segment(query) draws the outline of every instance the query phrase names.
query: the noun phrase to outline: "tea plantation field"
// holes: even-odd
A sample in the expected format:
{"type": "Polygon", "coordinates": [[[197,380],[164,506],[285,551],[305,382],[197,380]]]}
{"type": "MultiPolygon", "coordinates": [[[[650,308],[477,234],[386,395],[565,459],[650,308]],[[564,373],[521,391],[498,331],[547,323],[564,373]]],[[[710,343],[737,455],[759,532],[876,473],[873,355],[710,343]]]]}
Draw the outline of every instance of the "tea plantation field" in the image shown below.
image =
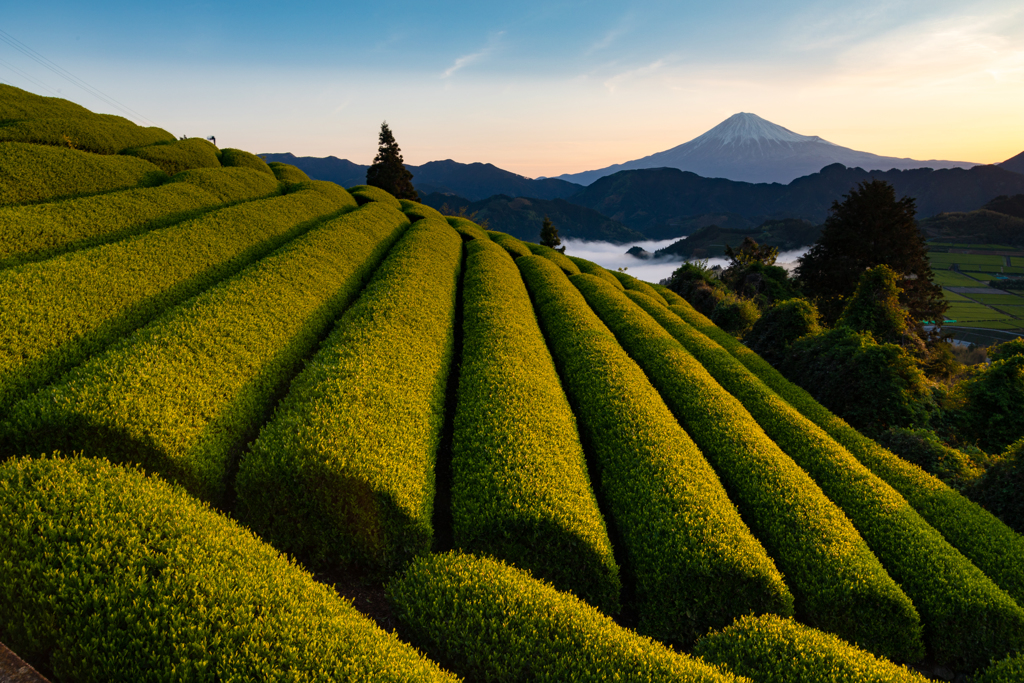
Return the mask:
{"type": "Polygon", "coordinates": [[[0,84],[0,641],[54,681],[381,681],[924,681],[922,671],[966,674],[978,681],[1021,681],[1024,673],[1024,538],[936,479],[859,434],[670,291],[363,186],[345,189],[240,150],[221,149],[0,84]],[[312,573],[382,591],[395,630],[386,630],[312,573]]]}

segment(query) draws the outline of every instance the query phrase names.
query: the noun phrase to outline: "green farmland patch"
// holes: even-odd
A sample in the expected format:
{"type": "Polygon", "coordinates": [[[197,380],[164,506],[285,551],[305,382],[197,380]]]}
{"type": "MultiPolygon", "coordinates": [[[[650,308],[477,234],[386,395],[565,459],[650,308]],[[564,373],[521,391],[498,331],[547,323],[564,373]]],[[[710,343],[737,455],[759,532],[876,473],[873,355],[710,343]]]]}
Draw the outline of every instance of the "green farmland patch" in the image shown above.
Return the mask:
{"type": "Polygon", "coordinates": [[[942,270],[937,271],[933,270],[933,279],[935,283],[945,287],[988,287],[987,279],[983,280],[975,279],[954,271],[942,270]]]}

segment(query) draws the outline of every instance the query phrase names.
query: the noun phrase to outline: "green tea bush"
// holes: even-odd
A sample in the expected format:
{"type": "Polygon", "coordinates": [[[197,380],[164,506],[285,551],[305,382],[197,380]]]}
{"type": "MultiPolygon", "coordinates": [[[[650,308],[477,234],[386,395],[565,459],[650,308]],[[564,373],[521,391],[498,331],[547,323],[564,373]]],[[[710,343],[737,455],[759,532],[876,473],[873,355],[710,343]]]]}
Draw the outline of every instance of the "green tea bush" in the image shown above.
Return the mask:
{"type": "Polygon", "coordinates": [[[167,179],[168,175],[152,164],[140,159],[94,154],[70,149],[12,142],[0,142],[0,206],[46,202],[69,197],[96,194],[136,187],[146,187],[160,184],[167,179]]]}
{"type": "Polygon", "coordinates": [[[462,237],[463,241],[480,240],[490,241],[490,239],[485,231],[478,225],[467,218],[447,216],[445,219],[462,237]]]}
{"type": "Polygon", "coordinates": [[[451,681],[458,680],[393,635],[385,632],[334,592],[247,530],[160,479],[110,464],[102,458],[19,458],[0,465],[0,597],[0,630],[7,645],[55,680],[112,681],[222,680],[451,681]]]}
{"type": "MultiPolygon", "coordinates": [[[[847,517],[797,464],[767,435],[741,403],[713,379],[707,370],[633,300],[593,276],[582,275],[571,278],[593,309],[650,379],[665,401],[717,471],[746,522],[779,565],[795,597],[797,614],[802,620],[846,638],[874,652],[911,662],[923,656],[920,619],[910,600],[888,574],[847,517]]],[[[648,297],[651,306],[660,305],[648,297]]]]}
{"type": "Polygon", "coordinates": [[[226,148],[220,151],[220,165],[227,167],[239,167],[248,168],[274,176],[273,171],[263,159],[256,155],[242,150],[230,148],[226,148]]]}
{"type": "Polygon", "coordinates": [[[173,175],[189,169],[200,168],[221,168],[221,163],[216,146],[207,140],[200,138],[188,138],[165,143],[161,143],[125,150],[123,154],[141,158],[151,162],[169,174],[173,175]]]}
{"type": "MultiPolygon", "coordinates": [[[[839,505],[919,611],[924,627],[925,642],[933,658],[947,665],[975,667],[1024,645],[1024,610],[956,550],[893,489],[867,469],[844,448],[765,385],[727,351],[665,309],[639,295],[629,296],[691,353],[723,388],[742,403],[769,437],[817,482],[829,499],[839,505]]],[[[882,649],[887,656],[913,661],[913,657],[882,649]]]]}
{"type": "Polygon", "coordinates": [[[310,179],[308,175],[300,169],[294,166],[280,162],[270,162],[268,165],[271,169],[278,180],[284,183],[300,183],[309,181],[310,179]]]}
{"type": "Polygon", "coordinates": [[[743,613],[793,613],[793,598],[771,559],[743,522],[711,467],[668,409],[641,369],[634,363],[557,266],[541,256],[529,256],[517,260],[576,415],[584,444],[596,463],[599,492],[621,541],[624,569],[634,579],[640,632],[665,640],[689,643],[712,627],[722,627],[743,613]]]}
{"type": "Polygon", "coordinates": [[[966,490],[969,496],[1001,519],[1019,533],[1024,533],[1024,497],[1020,496],[1024,488],[1024,438],[1021,438],[1009,447],[987,468],[983,475],[974,481],[966,490]]]}
{"type": "Polygon", "coordinates": [[[940,440],[934,430],[927,429],[892,428],[876,436],[877,442],[903,459],[915,464],[958,490],[962,490],[982,474],[990,457],[978,449],[966,447],[962,450],[949,446],[940,440]]]}
{"type": "Polygon", "coordinates": [[[1024,679],[1024,652],[993,663],[971,679],[975,683],[1018,683],[1024,679]]]}
{"type": "Polygon", "coordinates": [[[124,118],[110,115],[92,114],[86,117],[35,118],[27,120],[10,120],[0,123],[0,140],[58,146],[102,154],[116,154],[126,149],[145,146],[161,142],[174,142],[174,136],[165,130],[156,127],[148,128],[140,127],[124,118]]]}
{"type": "Polygon", "coordinates": [[[499,561],[454,553],[417,558],[405,572],[388,582],[387,595],[402,626],[399,630],[436,660],[474,681],[628,681],[632,683],[672,681],[710,682],[746,681],[620,626],[593,607],[572,596],[499,561]]]}
{"type": "Polygon", "coordinates": [[[580,274],[580,268],[564,254],[550,247],[532,243],[525,243],[533,254],[542,256],[554,262],[562,271],[568,275],[580,274]]]}
{"type": "Polygon", "coordinates": [[[804,626],[790,619],[782,619],[772,614],[759,617],[743,616],[729,627],[707,635],[696,644],[693,653],[709,662],[725,667],[739,675],[747,676],[760,683],[923,683],[929,680],[920,674],[859,649],[833,635],[804,626]]]}
{"type": "Polygon", "coordinates": [[[403,199],[399,200],[402,207],[402,211],[413,221],[425,218],[429,218],[433,220],[446,220],[446,218],[438,211],[432,207],[410,200],[403,199]]]}
{"type": "MultiPolygon", "coordinates": [[[[0,268],[38,260],[71,250],[111,241],[177,223],[221,206],[270,196],[279,192],[279,185],[276,180],[248,169],[228,169],[216,168],[182,172],[160,187],[134,189],[37,205],[0,208],[0,268]]],[[[117,160],[122,157],[99,157],[117,160]]]]}
{"type": "Polygon", "coordinates": [[[175,304],[244,267],[327,216],[355,208],[356,202],[346,191],[332,183],[314,182],[289,195],[253,201],[207,213],[202,217],[119,241],[0,271],[0,327],[5,337],[0,349],[0,412],[5,411],[12,403],[175,304]]]}
{"type": "Polygon", "coordinates": [[[463,346],[452,450],[452,494],[453,539],[456,547],[501,558],[575,594],[611,615],[619,611],[620,580],[604,520],[598,509],[573,414],[535,316],[528,293],[509,254],[488,239],[469,242],[464,286],[463,346]]]}
{"type": "Polygon", "coordinates": [[[532,255],[532,253],[525,243],[506,233],[488,230],[487,233],[491,240],[498,244],[507,251],[515,259],[526,256],[532,255]]]}
{"type": "Polygon", "coordinates": [[[591,274],[602,278],[615,286],[617,289],[624,290],[623,285],[619,281],[611,272],[595,263],[578,257],[568,256],[569,260],[573,262],[579,269],[581,273],[591,274]]]}
{"type": "Polygon", "coordinates": [[[667,301],[658,292],[653,286],[621,271],[609,271],[623,286],[624,290],[631,290],[641,292],[667,305],[667,301]]]}
{"type": "Polygon", "coordinates": [[[348,189],[360,205],[370,201],[384,202],[393,205],[397,210],[402,210],[402,205],[400,201],[385,190],[374,186],[364,185],[359,185],[348,189]]]}
{"type": "Polygon", "coordinates": [[[67,116],[74,117],[88,117],[94,114],[80,105],[61,98],[41,96],[6,84],[0,84],[0,121],[16,119],[26,119],[67,116]]]}
{"type": "Polygon", "coordinates": [[[954,546],[1020,604],[1024,604],[1024,564],[1018,560],[1024,556],[1024,539],[990,513],[915,465],[904,460],[858,432],[818,403],[804,390],[789,381],[769,364],[737,340],[718,328],[688,304],[672,305],[671,310],[692,326],[722,346],[780,396],[841,444],[864,465],[896,490],[935,528],[954,546]]]}
{"type": "Polygon", "coordinates": [[[240,518],[277,547],[316,567],[352,567],[370,575],[386,576],[416,555],[430,551],[433,535],[432,516],[435,491],[434,465],[444,420],[446,385],[453,355],[456,289],[462,260],[462,241],[446,222],[427,219],[414,224],[390,252],[358,300],[346,312],[306,366],[242,460],[236,484],[240,518]]]}
{"type": "Polygon", "coordinates": [[[230,489],[229,477],[239,451],[257,432],[275,395],[283,390],[304,358],[357,293],[408,223],[404,216],[385,205],[375,204],[348,213],[307,232],[241,272],[176,307],[12,408],[8,416],[6,437],[21,452],[71,451],[102,452],[113,461],[134,463],[182,484],[191,494],[222,506],[230,489]]]}

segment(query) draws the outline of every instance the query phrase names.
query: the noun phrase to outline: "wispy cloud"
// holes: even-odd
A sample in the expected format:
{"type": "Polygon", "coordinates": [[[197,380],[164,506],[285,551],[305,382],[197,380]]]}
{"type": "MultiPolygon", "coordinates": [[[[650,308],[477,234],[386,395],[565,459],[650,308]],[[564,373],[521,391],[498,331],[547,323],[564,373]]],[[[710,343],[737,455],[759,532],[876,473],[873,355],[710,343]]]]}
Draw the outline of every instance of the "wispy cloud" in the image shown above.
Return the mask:
{"type": "Polygon", "coordinates": [[[599,39],[590,45],[583,55],[588,56],[593,54],[609,47],[621,37],[630,31],[634,23],[634,18],[632,12],[622,17],[617,25],[609,30],[599,39]]]}
{"type": "Polygon", "coordinates": [[[501,31],[494,35],[490,40],[487,46],[476,52],[464,55],[456,58],[453,64],[446,70],[442,73],[441,78],[448,78],[465,67],[477,62],[493,53],[497,48],[501,38],[505,32],[501,31]]]}
{"type": "Polygon", "coordinates": [[[667,60],[663,58],[655,61],[645,66],[623,72],[611,77],[604,82],[604,86],[611,92],[614,93],[618,87],[626,83],[649,75],[659,70],[667,64],[667,60]]]}

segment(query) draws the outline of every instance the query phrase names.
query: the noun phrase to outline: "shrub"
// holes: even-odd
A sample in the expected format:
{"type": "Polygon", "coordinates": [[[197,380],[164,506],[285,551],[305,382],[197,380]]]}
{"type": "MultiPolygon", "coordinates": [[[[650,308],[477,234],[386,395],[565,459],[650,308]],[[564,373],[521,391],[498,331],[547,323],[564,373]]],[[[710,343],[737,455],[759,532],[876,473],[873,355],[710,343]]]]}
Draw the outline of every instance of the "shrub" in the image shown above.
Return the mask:
{"type": "MultiPolygon", "coordinates": [[[[860,644],[869,650],[911,661],[923,655],[920,621],[914,607],[879,562],[849,520],[797,463],[769,438],[743,405],[713,379],[707,370],[626,293],[620,293],[590,275],[571,278],[591,306],[650,379],[666,403],[718,473],[740,513],[780,567],[794,594],[801,619],[860,644]]],[[[652,307],[660,305],[649,299],[643,302],[652,307]]]]}
{"type": "MultiPolygon", "coordinates": [[[[924,625],[925,641],[933,657],[946,664],[975,666],[1024,644],[1024,611],[930,527],[890,486],[871,473],[844,448],[780,398],[725,350],[680,320],[676,315],[639,296],[631,296],[696,358],[727,391],[738,398],[772,440],[817,482],[829,499],[839,505],[919,611],[924,625]]],[[[909,660],[914,659],[891,649],[880,651],[887,656],[909,660]]]]}
{"type": "Polygon", "coordinates": [[[573,262],[579,269],[581,273],[591,274],[601,278],[610,283],[618,289],[623,290],[625,289],[619,280],[609,271],[597,264],[587,260],[578,257],[568,256],[569,260],[573,262]]]}
{"type": "Polygon", "coordinates": [[[35,203],[77,196],[95,194],[136,187],[146,187],[159,184],[167,179],[167,175],[154,165],[140,159],[94,154],[70,149],[11,142],[0,142],[0,206],[35,203]]]}
{"type": "MultiPolygon", "coordinates": [[[[976,444],[987,452],[1000,452],[1024,434],[1024,355],[1008,355],[990,363],[957,384],[951,393],[946,418],[956,425],[961,438],[976,444]]],[[[993,352],[998,358],[1001,348],[997,346],[993,352]]]]}
{"type": "Polygon", "coordinates": [[[530,680],[575,681],[624,680],[639,683],[647,681],[738,681],[734,676],[622,627],[593,607],[534,578],[529,573],[490,559],[451,553],[420,558],[387,585],[387,593],[405,633],[432,656],[473,681],[526,681],[530,680]]]}
{"type": "Polygon", "coordinates": [[[75,117],[92,116],[92,112],[77,104],[61,98],[41,96],[6,84],[0,84],[0,121],[9,120],[66,116],[75,117]]]}
{"type": "Polygon", "coordinates": [[[253,437],[267,414],[273,397],[283,390],[303,359],[349,302],[354,299],[377,264],[408,223],[400,213],[380,204],[348,213],[300,236],[269,256],[175,308],[14,407],[8,416],[7,437],[21,451],[79,450],[101,452],[116,462],[133,462],[181,483],[194,495],[223,506],[236,454],[253,437]]]}
{"type": "Polygon", "coordinates": [[[596,463],[598,487],[624,554],[623,569],[634,580],[640,632],[667,640],[690,643],[709,628],[725,626],[741,613],[792,612],[792,597],[777,569],[739,516],[711,467],[662,401],[641,369],[633,362],[557,266],[542,257],[532,256],[517,260],[579,423],[583,443],[596,463]]]}
{"type": "Polygon", "coordinates": [[[402,210],[401,202],[392,195],[386,191],[377,187],[365,185],[359,185],[348,189],[349,191],[360,205],[370,201],[384,202],[392,205],[397,209],[402,210]]]}
{"type": "Polygon", "coordinates": [[[491,240],[508,251],[511,256],[515,259],[525,256],[530,256],[532,253],[525,243],[512,236],[502,232],[492,231],[488,230],[487,233],[491,240]]]}
{"type": "Polygon", "coordinates": [[[202,168],[220,168],[221,164],[216,146],[201,138],[190,138],[171,142],[157,144],[126,150],[123,154],[142,158],[158,166],[168,174],[173,175],[189,169],[202,168]]]}
{"type": "Polygon", "coordinates": [[[1001,519],[1019,533],[1024,533],[1024,500],[1021,495],[1024,485],[1024,437],[1013,444],[991,464],[981,477],[973,482],[967,490],[969,496],[1001,519]]]}
{"type": "Polygon", "coordinates": [[[750,330],[744,337],[744,341],[750,349],[770,362],[777,364],[783,359],[788,346],[798,339],[806,335],[820,332],[821,328],[818,322],[818,313],[813,304],[803,299],[788,299],[774,304],[755,322],[750,330]]]}
{"type": "Polygon", "coordinates": [[[433,220],[447,220],[442,214],[432,207],[410,200],[402,199],[399,200],[402,207],[402,211],[413,221],[419,220],[428,217],[433,220]]]}
{"type": "Polygon", "coordinates": [[[446,216],[445,219],[461,236],[464,241],[479,240],[491,241],[484,229],[469,219],[461,217],[446,216]]]}
{"type": "Polygon", "coordinates": [[[0,140],[66,147],[83,151],[104,154],[116,154],[127,149],[176,140],[174,136],[162,129],[140,127],[121,117],[106,115],[91,114],[86,117],[36,118],[28,120],[7,121],[0,123],[0,140]]]}
{"type": "Polygon", "coordinates": [[[901,305],[899,296],[904,291],[897,284],[899,275],[885,264],[881,264],[863,271],[853,294],[847,301],[839,318],[838,325],[844,325],[860,332],[870,332],[879,343],[889,343],[904,344],[917,323],[909,317],[908,311],[901,305]]]}
{"type": "Polygon", "coordinates": [[[987,354],[990,361],[995,361],[1004,360],[1016,356],[1024,356],[1024,338],[1019,338],[994,345],[988,348],[987,354]]]}
{"type": "Polygon", "coordinates": [[[619,577],[605,523],[596,503],[574,417],[536,319],[528,293],[509,254],[488,239],[469,242],[463,296],[464,334],[452,452],[452,507],[454,544],[462,550],[495,556],[528,570],[611,614],[619,612],[619,577]]]}
{"type": "Polygon", "coordinates": [[[902,458],[918,466],[960,491],[983,473],[985,461],[990,458],[977,448],[961,450],[948,446],[939,439],[935,432],[929,429],[916,429],[892,428],[878,435],[877,439],[878,443],[902,458]]]}
{"type": "Polygon", "coordinates": [[[971,679],[976,683],[1018,683],[1024,679],[1024,652],[995,662],[971,679]]]}
{"type": "Polygon", "coordinates": [[[625,290],[639,291],[666,305],[668,304],[661,295],[651,285],[621,271],[608,271],[619,280],[625,290]]]}
{"type": "Polygon", "coordinates": [[[254,154],[241,150],[230,148],[226,148],[220,151],[220,162],[222,166],[229,167],[241,167],[248,168],[274,176],[273,171],[262,158],[254,154]]]}
{"type": "Polygon", "coordinates": [[[804,390],[789,381],[770,365],[735,339],[715,326],[688,304],[672,305],[671,310],[687,322],[722,346],[791,405],[824,430],[870,470],[899,492],[914,508],[954,546],[1006,591],[1020,604],[1024,602],[1024,566],[1016,559],[1024,556],[1024,539],[992,515],[920,468],[902,459],[852,428],[818,403],[804,390]]]}
{"type": "MultiPolygon", "coordinates": [[[[738,337],[742,337],[756,322],[760,316],[760,312],[756,304],[749,300],[736,297],[730,297],[718,302],[712,311],[711,316],[712,321],[722,329],[738,337]]],[[[659,299],[663,299],[659,294],[659,299]]]]}
{"type": "Polygon", "coordinates": [[[0,629],[7,643],[32,664],[59,680],[280,680],[285,674],[297,680],[435,681],[456,679],[394,636],[385,632],[335,593],[244,528],[155,477],[111,465],[103,459],[22,458],[0,465],[0,553],[6,560],[0,564],[0,629]]]}
{"type": "Polygon", "coordinates": [[[274,180],[247,169],[224,169],[218,168],[189,171],[179,174],[170,182],[158,187],[134,189],[37,205],[0,208],[0,267],[44,259],[70,250],[79,249],[178,223],[227,204],[266,197],[279,192],[279,184],[274,180]]]}
{"type": "Polygon", "coordinates": [[[434,466],[443,424],[447,379],[453,355],[456,286],[461,265],[462,242],[446,222],[427,220],[416,222],[392,249],[360,297],[344,315],[299,376],[240,464],[237,485],[239,517],[275,545],[316,567],[351,567],[380,577],[394,571],[415,555],[429,551],[433,539],[434,466]]]}
{"type": "Polygon", "coordinates": [[[353,198],[336,184],[312,182],[304,189],[285,196],[254,201],[211,212],[199,218],[117,242],[67,254],[39,263],[26,264],[0,271],[0,300],[11,303],[0,308],[0,328],[10,332],[0,350],[0,411],[9,407],[12,403],[175,304],[239,269],[304,231],[325,216],[356,207],[353,198]]]}
{"type": "Polygon", "coordinates": [[[562,253],[550,247],[531,243],[525,243],[533,254],[542,256],[555,263],[565,274],[570,275],[580,274],[580,269],[575,263],[562,253]]]}
{"type": "Polygon", "coordinates": [[[739,675],[748,676],[760,683],[819,683],[823,681],[850,683],[924,683],[928,680],[920,674],[859,649],[833,635],[804,626],[790,619],[784,619],[774,615],[765,615],[760,617],[745,616],[721,631],[709,634],[698,642],[692,653],[708,661],[728,668],[739,675]]]}
{"type": "Polygon", "coordinates": [[[295,166],[279,162],[270,162],[268,165],[271,169],[278,180],[284,183],[299,183],[306,182],[310,180],[309,176],[303,171],[295,166]]]}

